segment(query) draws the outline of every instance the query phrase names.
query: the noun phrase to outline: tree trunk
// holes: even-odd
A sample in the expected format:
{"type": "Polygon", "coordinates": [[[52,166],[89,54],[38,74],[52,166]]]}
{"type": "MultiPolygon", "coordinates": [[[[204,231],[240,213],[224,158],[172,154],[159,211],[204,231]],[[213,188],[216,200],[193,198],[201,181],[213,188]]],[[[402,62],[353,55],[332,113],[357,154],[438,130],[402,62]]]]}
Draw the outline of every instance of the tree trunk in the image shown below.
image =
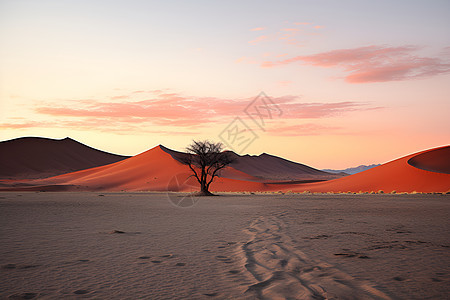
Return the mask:
{"type": "Polygon", "coordinates": [[[213,196],[213,194],[209,192],[208,187],[207,181],[207,177],[206,170],[203,168],[202,170],[200,186],[201,188],[200,192],[196,195],[201,196],[213,196]]]}
{"type": "Polygon", "coordinates": [[[206,182],[202,182],[201,185],[201,193],[207,193],[208,191],[206,184],[206,182]]]}
{"type": "Polygon", "coordinates": [[[208,191],[208,187],[207,182],[208,174],[206,174],[206,171],[204,167],[202,167],[202,172],[200,178],[200,192],[197,194],[200,196],[211,196],[212,194],[208,191]]]}

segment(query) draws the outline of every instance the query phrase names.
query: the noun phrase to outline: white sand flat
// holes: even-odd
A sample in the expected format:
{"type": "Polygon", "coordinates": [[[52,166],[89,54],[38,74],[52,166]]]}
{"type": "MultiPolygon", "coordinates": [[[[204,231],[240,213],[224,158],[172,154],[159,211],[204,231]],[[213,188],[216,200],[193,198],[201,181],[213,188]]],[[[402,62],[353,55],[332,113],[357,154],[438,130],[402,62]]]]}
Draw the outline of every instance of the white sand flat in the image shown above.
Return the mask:
{"type": "Polygon", "coordinates": [[[387,299],[443,299],[449,294],[450,254],[448,229],[449,225],[450,204],[448,195],[254,195],[230,194],[219,197],[204,197],[195,202],[195,206],[188,208],[176,208],[165,193],[101,193],[49,193],[0,193],[0,298],[30,299],[34,298],[53,299],[69,298],[116,299],[387,299]]]}

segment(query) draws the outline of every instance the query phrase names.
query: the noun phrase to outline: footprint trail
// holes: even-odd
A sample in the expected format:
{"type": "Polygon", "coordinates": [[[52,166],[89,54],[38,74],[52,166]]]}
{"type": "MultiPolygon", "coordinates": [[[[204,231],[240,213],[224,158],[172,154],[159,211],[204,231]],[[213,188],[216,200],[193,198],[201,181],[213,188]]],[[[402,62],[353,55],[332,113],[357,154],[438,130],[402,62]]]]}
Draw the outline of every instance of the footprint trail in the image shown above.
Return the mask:
{"type": "Polygon", "coordinates": [[[302,252],[294,247],[295,243],[285,234],[283,229],[285,226],[281,219],[282,214],[265,217],[260,217],[253,221],[245,231],[250,236],[249,240],[241,245],[237,250],[238,257],[240,256],[244,271],[251,282],[246,288],[245,295],[250,298],[265,299],[391,299],[389,297],[366,282],[356,279],[326,263],[315,260],[307,256],[302,252]]]}

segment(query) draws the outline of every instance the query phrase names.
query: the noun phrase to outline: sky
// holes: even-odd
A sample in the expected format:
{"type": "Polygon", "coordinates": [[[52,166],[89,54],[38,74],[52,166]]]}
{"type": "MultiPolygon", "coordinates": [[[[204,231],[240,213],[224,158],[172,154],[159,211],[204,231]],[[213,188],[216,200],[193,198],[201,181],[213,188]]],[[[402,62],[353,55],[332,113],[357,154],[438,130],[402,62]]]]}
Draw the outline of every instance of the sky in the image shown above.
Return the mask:
{"type": "Polygon", "coordinates": [[[362,164],[383,163],[414,152],[449,144],[450,134],[450,1],[312,1],[104,1],[62,0],[48,1],[0,0],[0,141],[25,136],[36,136],[60,139],[67,136],[98,149],[125,155],[135,155],[160,144],[175,150],[183,150],[192,140],[207,139],[224,143],[227,148],[241,154],[269,153],[319,168],[345,168],[362,164]]]}

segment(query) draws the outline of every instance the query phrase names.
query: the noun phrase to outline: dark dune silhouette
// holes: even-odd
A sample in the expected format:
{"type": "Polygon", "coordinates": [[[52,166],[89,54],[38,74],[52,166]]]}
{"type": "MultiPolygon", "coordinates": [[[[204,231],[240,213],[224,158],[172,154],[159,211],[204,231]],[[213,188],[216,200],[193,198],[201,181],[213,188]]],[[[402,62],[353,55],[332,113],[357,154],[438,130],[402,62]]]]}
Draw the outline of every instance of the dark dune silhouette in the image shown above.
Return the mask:
{"type": "Polygon", "coordinates": [[[113,163],[128,158],[127,156],[122,156],[109,153],[92,148],[69,138],[65,138],[60,140],[37,137],[24,137],[11,140],[0,142],[0,179],[20,179],[43,178],[94,167],[113,163]]]}
{"type": "Polygon", "coordinates": [[[428,171],[441,173],[450,174],[450,145],[442,148],[432,150],[418,155],[408,160],[409,164],[417,168],[428,171]]]}
{"type": "Polygon", "coordinates": [[[343,175],[333,174],[319,170],[303,164],[294,162],[275,156],[265,153],[258,155],[243,155],[243,156],[232,153],[236,156],[236,160],[230,166],[240,171],[265,180],[328,180],[341,177],[343,175]]]}
{"type": "MultiPolygon", "coordinates": [[[[290,161],[279,157],[264,153],[260,155],[244,155],[242,156],[230,151],[233,162],[228,166],[232,167],[225,169],[221,176],[229,178],[236,175],[236,172],[230,172],[231,168],[256,178],[259,181],[302,181],[306,180],[311,181],[317,181],[328,180],[342,177],[342,174],[333,174],[313,168],[303,164],[290,161]]],[[[162,146],[160,146],[162,150],[168,153],[176,160],[181,162],[185,154],[182,152],[175,151],[162,146]]],[[[250,178],[235,178],[238,179],[248,179],[250,178]]]]}

